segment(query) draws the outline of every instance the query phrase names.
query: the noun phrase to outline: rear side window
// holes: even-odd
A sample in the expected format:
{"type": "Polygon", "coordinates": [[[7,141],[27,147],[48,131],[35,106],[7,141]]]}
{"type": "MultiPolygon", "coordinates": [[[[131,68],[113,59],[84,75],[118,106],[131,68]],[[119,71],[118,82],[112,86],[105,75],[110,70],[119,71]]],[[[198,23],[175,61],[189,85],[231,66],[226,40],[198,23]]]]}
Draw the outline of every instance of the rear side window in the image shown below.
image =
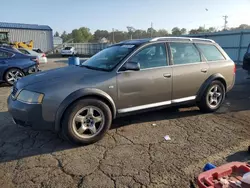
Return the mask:
{"type": "Polygon", "coordinates": [[[225,60],[225,58],[222,54],[218,49],[216,46],[207,44],[196,44],[198,47],[202,52],[207,60],[208,61],[212,61],[225,60]]]}
{"type": "Polygon", "coordinates": [[[201,57],[199,52],[196,47],[195,47],[193,43],[178,43],[172,42],[171,41],[170,46],[172,57],[173,60],[175,65],[183,64],[187,64],[192,63],[201,62],[201,57]]]}
{"type": "Polygon", "coordinates": [[[31,54],[25,50],[21,49],[18,50],[20,51],[24,54],[31,54]]]}
{"type": "Polygon", "coordinates": [[[13,54],[9,52],[0,51],[0,59],[3,58],[9,58],[13,56],[13,54]]]}

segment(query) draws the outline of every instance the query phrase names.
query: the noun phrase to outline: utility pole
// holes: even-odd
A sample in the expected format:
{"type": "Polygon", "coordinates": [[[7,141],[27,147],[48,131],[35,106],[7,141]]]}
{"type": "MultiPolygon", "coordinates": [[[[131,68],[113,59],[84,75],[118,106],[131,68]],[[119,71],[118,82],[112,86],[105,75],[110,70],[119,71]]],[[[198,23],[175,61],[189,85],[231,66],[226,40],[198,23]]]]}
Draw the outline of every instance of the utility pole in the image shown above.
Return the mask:
{"type": "Polygon", "coordinates": [[[151,28],[150,35],[152,39],[153,36],[153,23],[151,21],[151,28]]]}
{"type": "Polygon", "coordinates": [[[226,14],[224,17],[223,15],[224,21],[224,30],[228,29],[227,28],[227,26],[228,20],[227,22],[228,16],[226,14]]]}
{"type": "Polygon", "coordinates": [[[114,36],[114,28],[112,28],[112,39],[113,45],[115,43],[114,36]]]}

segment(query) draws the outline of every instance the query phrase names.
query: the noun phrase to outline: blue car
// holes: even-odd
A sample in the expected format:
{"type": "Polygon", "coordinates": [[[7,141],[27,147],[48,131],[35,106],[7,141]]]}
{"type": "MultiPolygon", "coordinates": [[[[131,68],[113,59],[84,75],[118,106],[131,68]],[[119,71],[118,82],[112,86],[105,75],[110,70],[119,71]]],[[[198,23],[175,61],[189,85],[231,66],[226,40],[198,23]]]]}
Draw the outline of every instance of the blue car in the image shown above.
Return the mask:
{"type": "Polygon", "coordinates": [[[28,56],[24,54],[23,54],[17,50],[10,48],[4,47],[0,47],[0,82],[5,82],[10,85],[12,85],[19,79],[29,74],[35,73],[39,70],[38,67],[39,62],[38,61],[37,57],[32,56],[28,56]]]}

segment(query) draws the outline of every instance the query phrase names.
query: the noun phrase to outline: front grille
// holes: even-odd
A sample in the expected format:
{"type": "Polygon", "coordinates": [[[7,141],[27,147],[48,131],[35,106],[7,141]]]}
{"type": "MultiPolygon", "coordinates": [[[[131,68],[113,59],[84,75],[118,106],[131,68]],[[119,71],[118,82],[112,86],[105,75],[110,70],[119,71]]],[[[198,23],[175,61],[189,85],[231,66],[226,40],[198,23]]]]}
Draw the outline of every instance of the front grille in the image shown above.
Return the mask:
{"type": "Polygon", "coordinates": [[[14,97],[15,97],[18,91],[18,90],[14,85],[12,91],[11,95],[14,97]]]}

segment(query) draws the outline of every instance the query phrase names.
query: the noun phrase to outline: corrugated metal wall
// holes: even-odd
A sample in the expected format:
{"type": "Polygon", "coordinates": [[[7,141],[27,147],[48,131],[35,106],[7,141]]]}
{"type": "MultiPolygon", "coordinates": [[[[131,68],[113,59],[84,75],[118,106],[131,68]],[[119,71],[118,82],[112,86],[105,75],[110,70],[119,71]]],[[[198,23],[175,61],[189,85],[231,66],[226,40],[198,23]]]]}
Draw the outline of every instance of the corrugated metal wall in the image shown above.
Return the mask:
{"type": "Polygon", "coordinates": [[[244,55],[250,42],[250,30],[237,30],[235,31],[228,31],[212,33],[208,33],[193,35],[189,35],[187,36],[194,37],[198,37],[211,39],[217,42],[228,54],[235,63],[242,63],[244,55]]]}
{"type": "Polygon", "coordinates": [[[105,48],[109,46],[109,44],[105,43],[69,43],[65,43],[64,46],[68,46],[75,47],[76,50],[78,54],[85,55],[93,55],[105,48]]]}
{"type": "Polygon", "coordinates": [[[52,31],[46,30],[37,30],[19,29],[12,29],[0,28],[0,32],[8,32],[9,34],[9,38],[10,42],[16,42],[14,41],[23,42],[27,42],[31,40],[35,41],[34,42],[34,48],[39,48],[45,52],[46,52],[53,49],[53,36],[52,31]]]}

